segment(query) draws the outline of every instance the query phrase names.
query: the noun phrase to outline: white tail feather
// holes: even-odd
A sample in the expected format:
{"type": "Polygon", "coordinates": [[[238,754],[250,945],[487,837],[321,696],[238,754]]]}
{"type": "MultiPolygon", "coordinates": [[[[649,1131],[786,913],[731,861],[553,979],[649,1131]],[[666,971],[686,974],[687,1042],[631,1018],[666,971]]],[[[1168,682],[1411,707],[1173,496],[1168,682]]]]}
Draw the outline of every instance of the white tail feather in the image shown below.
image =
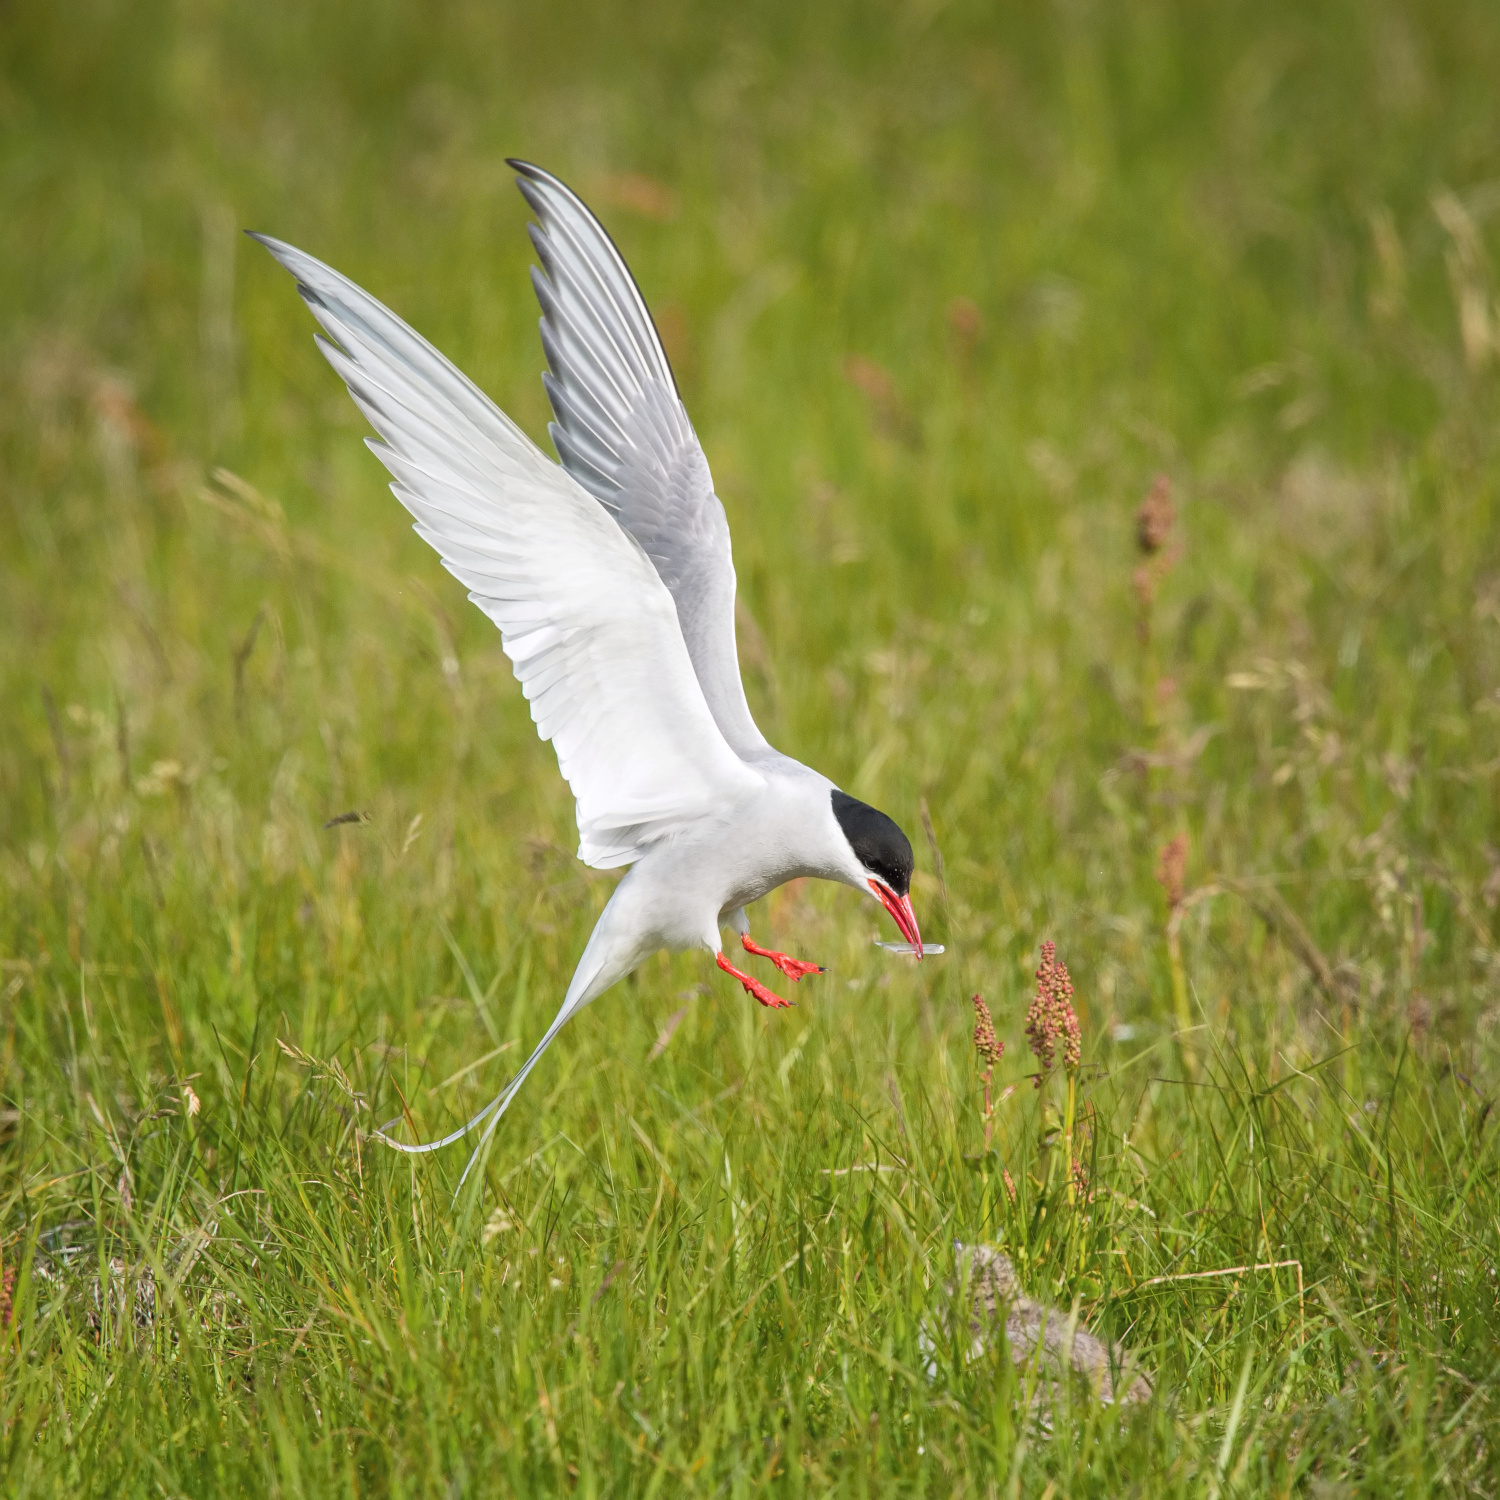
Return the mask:
{"type": "Polygon", "coordinates": [[[595,926],[561,1006],[540,1042],[502,1091],[464,1125],[437,1140],[413,1145],[393,1139],[382,1128],[373,1134],[387,1146],[407,1155],[425,1154],[454,1143],[485,1123],[484,1131],[457,1185],[459,1190],[531,1070],[570,1018],[639,964],[655,947],[629,932],[613,933],[610,913],[625,882],[620,884],[595,926]]]}

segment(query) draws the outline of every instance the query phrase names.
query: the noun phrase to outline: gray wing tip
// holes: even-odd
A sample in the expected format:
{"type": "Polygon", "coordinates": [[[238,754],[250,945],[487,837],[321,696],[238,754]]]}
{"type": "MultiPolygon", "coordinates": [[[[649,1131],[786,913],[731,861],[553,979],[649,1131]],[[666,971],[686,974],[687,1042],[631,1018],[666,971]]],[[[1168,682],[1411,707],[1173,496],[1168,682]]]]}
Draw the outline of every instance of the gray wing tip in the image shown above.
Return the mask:
{"type": "Polygon", "coordinates": [[[556,204],[549,202],[549,193],[580,210],[608,240],[609,236],[598,219],[574,190],[553,174],[520,158],[507,158],[505,163],[517,173],[517,187],[534,213],[545,223],[556,215],[556,204]]]}
{"type": "Polygon", "coordinates": [[[648,339],[655,349],[646,355],[649,364],[652,352],[679,402],[682,394],[650,309],[623,255],[600,219],[576,193],[554,175],[520,158],[506,158],[506,162],[517,174],[517,187],[540,223],[527,225],[528,234],[542,263],[542,271],[532,270],[533,288],[543,308],[544,344],[547,322],[554,312],[547,283],[557,280],[557,259],[549,232],[562,218],[558,203],[548,195],[554,195],[581,215],[586,225],[596,234],[636,303],[639,316],[649,331],[648,339]]]}
{"type": "Polygon", "coordinates": [[[545,220],[548,216],[547,193],[552,192],[581,204],[581,200],[558,178],[541,168],[520,158],[506,158],[506,164],[517,173],[516,185],[529,206],[538,217],[545,220]]]}
{"type": "Polygon", "coordinates": [[[278,262],[289,269],[291,260],[301,257],[305,254],[288,243],[262,232],[248,229],[244,231],[246,236],[264,247],[278,262]]]}
{"type": "Polygon", "coordinates": [[[246,230],[245,235],[263,246],[280,265],[293,276],[303,297],[309,301],[314,300],[315,296],[307,271],[312,270],[326,272],[330,270],[305,252],[290,244],[258,231],[246,230]]]}
{"type": "MultiPolygon", "coordinates": [[[[309,308],[320,309],[331,317],[338,317],[327,296],[313,284],[312,276],[321,274],[338,279],[338,274],[306,253],[289,244],[257,231],[245,230],[246,236],[262,245],[293,278],[298,293],[309,308]]],[[[334,339],[315,333],[315,343],[327,358],[331,349],[335,349],[341,354],[347,355],[347,351],[334,339]]]]}

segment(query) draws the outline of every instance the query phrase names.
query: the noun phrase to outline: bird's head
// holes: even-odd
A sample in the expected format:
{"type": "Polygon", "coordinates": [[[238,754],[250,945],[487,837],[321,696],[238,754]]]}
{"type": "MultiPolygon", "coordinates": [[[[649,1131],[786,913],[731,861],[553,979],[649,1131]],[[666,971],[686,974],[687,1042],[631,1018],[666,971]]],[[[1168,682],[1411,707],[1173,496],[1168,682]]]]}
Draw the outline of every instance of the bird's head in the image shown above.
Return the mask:
{"type": "Polygon", "coordinates": [[[848,857],[841,862],[840,876],[846,883],[874,895],[890,914],[905,940],[912,945],[919,960],[922,955],[922,941],[909,894],[914,861],[911,844],[898,825],[889,816],[835,788],[831,793],[833,814],[848,845],[848,857]]]}

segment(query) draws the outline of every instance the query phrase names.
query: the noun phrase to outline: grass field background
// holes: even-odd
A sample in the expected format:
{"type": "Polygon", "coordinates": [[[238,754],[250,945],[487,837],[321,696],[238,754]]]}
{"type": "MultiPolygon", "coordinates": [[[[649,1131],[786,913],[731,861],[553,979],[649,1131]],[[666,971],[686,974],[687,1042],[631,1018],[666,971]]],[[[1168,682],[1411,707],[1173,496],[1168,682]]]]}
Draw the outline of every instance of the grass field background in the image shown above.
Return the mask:
{"type": "Polygon", "coordinates": [[[0,29],[0,1252],[14,1307],[0,1347],[0,1452],[8,1495],[888,1494],[1494,1495],[1500,1468],[1500,925],[1500,14],[1487,0],[1092,4],[514,6],[11,0],[0,29]],[[613,879],[577,865],[571,803],[489,625],[406,526],[290,282],[240,230],[288,238],[355,277],[432,339],[546,444],[530,248],[505,156],[531,157],[574,184],[606,220],[655,310],[734,529],[746,688],[768,737],[898,818],[918,846],[917,909],[946,956],[916,967],[870,946],[884,919],[846,890],[798,885],[752,912],[758,936],[833,966],[770,1014],[694,955],[650,961],[565,1030],[503,1124],[472,1193],[452,1201],[465,1150],[406,1161],[366,1135],[404,1110],[430,1136],[487,1099],[548,1022],[613,879]],[[958,1240],[1004,1244],[1028,1288],[1126,1341],[1156,1376],[1146,1409],[1056,1406],[1050,1435],[1025,1416],[1004,1354],[923,1349],[958,1240]],[[1083,1032],[1084,1201],[1070,1209],[1022,1025],[1042,940],[1071,966],[1083,1032]],[[1178,516],[1142,604],[1134,512],[1160,473],[1178,516]],[[968,996],[979,990],[1006,1044],[988,1153],[968,996]],[[1175,922],[1156,869],[1176,834],[1189,849],[1175,922]]]}

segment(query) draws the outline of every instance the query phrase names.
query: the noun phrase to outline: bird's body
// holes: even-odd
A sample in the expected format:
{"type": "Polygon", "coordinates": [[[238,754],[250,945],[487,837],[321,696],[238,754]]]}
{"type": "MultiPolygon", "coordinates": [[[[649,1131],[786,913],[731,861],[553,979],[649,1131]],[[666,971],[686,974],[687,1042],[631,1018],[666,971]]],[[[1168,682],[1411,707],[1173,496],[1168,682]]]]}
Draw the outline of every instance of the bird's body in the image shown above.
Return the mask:
{"type": "Polygon", "coordinates": [[[744,909],[787,881],[805,876],[839,880],[842,833],[831,811],[832,782],[789,759],[757,769],[760,783],[664,845],[656,846],[631,868],[609,903],[603,922],[654,935],[655,945],[678,951],[701,947],[716,955],[723,927],[742,935],[749,931],[744,909]]]}
{"type": "Polygon", "coordinates": [[[393,490],[446,565],[499,628],[542,738],[551,740],[577,801],[581,859],[599,869],[631,865],[601,915],[549,1031],[502,1093],[461,1130],[413,1151],[443,1146],[487,1120],[486,1140],[526,1076],[567,1019],[658,950],[705,949],[763,1005],[787,1003],[726,959],[719,934],[727,927],[794,981],[819,968],[753,943],[744,909],[787,880],[809,876],[842,882],[880,899],[920,958],[922,947],[909,896],[911,846],[894,822],[767,743],[750,715],[738,669],[734,628],[735,580],[727,521],[644,301],[605,231],[567,187],[535,167],[516,161],[520,187],[542,223],[531,231],[546,274],[534,273],[560,464],[553,463],[448,361],[380,303],[322,263],[284,243],[256,236],[290,272],[327,336],[320,345],[381,438],[369,444],[394,476],[393,490]]]}

